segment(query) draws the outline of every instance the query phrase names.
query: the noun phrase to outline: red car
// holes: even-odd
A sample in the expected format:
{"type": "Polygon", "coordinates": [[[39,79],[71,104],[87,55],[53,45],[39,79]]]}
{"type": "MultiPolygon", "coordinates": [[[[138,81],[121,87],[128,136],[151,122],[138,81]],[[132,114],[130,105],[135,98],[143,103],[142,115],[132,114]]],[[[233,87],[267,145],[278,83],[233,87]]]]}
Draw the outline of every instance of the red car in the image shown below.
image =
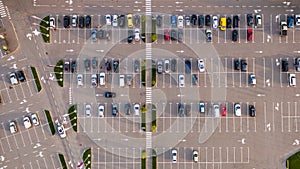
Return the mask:
{"type": "Polygon", "coordinates": [[[253,30],[252,29],[248,29],[247,32],[247,39],[248,41],[252,41],[253,37],[253,30]]]}
{"type": "Polygon", "coordinates": [[[169,30],[165,29],[167,30],[164,30],[164,39],[166,40],[170,40],[170,35],[169,30]]]}
{"type": "Polygon", "coordinates": [[[220,107],[222,116],[226,116],[226,104],[221,104],[221,106],[220,107]]]}

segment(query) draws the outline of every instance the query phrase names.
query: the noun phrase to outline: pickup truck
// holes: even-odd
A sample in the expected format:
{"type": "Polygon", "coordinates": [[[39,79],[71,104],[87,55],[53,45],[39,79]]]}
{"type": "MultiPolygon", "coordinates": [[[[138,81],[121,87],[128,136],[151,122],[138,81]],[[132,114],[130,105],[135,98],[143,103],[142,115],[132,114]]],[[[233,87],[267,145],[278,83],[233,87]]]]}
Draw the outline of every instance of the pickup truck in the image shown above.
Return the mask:
{"type": "Polygon", "coordinates": [[[212,31],[210,29],[206,29],[205,32],[206,36],[206,40],[207,42],[211,42],[212,37],[211,39],[212,31]]]}

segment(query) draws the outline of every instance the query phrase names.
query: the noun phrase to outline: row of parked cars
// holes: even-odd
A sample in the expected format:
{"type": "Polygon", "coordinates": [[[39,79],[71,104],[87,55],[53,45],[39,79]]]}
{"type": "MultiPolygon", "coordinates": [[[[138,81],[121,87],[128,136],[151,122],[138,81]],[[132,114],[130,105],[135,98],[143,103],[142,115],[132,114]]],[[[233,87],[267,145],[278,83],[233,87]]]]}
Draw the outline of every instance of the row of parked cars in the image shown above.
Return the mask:
{"type": "MultiPolygon", "coordinates": [[[[98,107],[98,117],[100,118],[104,118],[105,110],[105,105],[103,104],[99,104],[98,107]]],[[[119,116],[119,111],[118,104],[114,103],[112,103],[112,116],[115,117],[119,116]]],[[[90,104],[86,104],[84,108],[85,114],[88,117],[90,117],[92,113],[92,106],[90,104]]],[[[138,103],[134,103],[133,106],[133,111],[135,116],[139,116],[140,112],[140,105],[138,103]]],[[[130,115],[132,111],[131,105],[132,104],[128,103],[124,105],[125,114],[128,115],[130,115]]]]}
{"type": "MultiPolygon", "coordinates": [[[[36,126],[40,125],[39,119],[37,114],[35,113],[31,113],[31,115],[29,116],[24,116],[23,119],[23,123],[25,128],[28,129],[32,127],[32,123],[35,127],[36,126]]],[[[18,130],[18,129],[16,121],[10,121],[9,126],[10,132],[13,134],[17,132],[18,130]]]]}
{"type": "MultiPolygon", "coordinates": [[[[178,153],[176,149],[172,149],[171,152],[172,159],[172,163],[177,163],[178,155],[178,153]]],[[[199,154],[197,150],[193,150],[192,155],[193,161],[197,163],[199,160],[199,154]]]]}
{"type": "Polygon", "coordinates": [[[16,85],[20,83],[18,82],[25,82],[26,80],[24,72],[22,70],[18,70],[20,71],[12,72],[10,73],[9,76],[10,81],[11,85],[16,85]]]}
{"type": "MultiPolygon", "coordinates": [[[[92,74],[91,77],[91,85],[94,87],[101,86],[105,86],[106,80],[106,74],[103,72],[98,73],[100,74],[92,74]]],[[[132,75],[128,74],[125,76],[124,74],[120,74],[119,77],[119,86],[121,87],[125,87],[125,84],[129,86],[131,86],[133,80],[132,75]]],[[[77,85],[79,86],[83,86],[83,74],[77,74],[77,85]]]]}

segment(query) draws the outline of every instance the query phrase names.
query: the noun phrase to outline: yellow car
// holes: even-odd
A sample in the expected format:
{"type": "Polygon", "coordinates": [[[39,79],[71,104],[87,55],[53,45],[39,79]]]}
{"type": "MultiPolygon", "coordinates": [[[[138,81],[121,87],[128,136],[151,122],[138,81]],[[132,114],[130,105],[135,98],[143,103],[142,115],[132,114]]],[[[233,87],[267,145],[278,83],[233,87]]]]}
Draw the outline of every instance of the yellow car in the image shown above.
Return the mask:
{"type": "Polygon", "coordinates": [[[220,20],[220,27],[219,25],[220,29],[220,30],[225,31],[226,29],[226,17],[221,17],[220,20]]]}
{"type": "Polygon", "coordinates": [[[133,18],[132,14],[128,14],[127,17],[128,28],[132,28],[133,26],[133,19],[131,18],[133,18]]]}

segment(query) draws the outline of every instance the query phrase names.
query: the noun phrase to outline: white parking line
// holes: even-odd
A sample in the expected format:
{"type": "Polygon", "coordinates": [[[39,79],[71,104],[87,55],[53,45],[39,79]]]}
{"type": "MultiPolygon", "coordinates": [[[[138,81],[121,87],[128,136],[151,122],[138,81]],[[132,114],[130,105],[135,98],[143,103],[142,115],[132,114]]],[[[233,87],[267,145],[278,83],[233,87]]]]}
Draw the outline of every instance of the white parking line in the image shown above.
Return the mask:
{"type": "Polygon", "coordinates": [[[264,73],[264,81],[263,79],[264,83],[264,87],[266,87],[266,78],[265,77],[266,73],[265,68],[266,70],[265,65],[265,58],[263,58],[264,71],[263,69],[264,73]]]}
{"type": "Polygon", "coordinates": [[[226,70],[224,70],[226,74],[225,79],[225,88],[229,87],[227,85],[227,77],[228,79],[227,71],[228,67],[227,69],[227,58],[225,58],[225,67],[224,65],[225,69],[226,70]]]}
{"type": "Polygon", "coordinates": [[[288,106],[288,132],[291,132],[291,128],[290,124],[291,120],[290,111],[290,102],[287,102],[288,106]]]}
{"type": "Polygon", "coordinates": [[[274,114],[275,110],[274,112],[275,105],[273,101],[272,110],[273,114],[272,115],[272,122],[273,132],[275,132],[275,112],[274,114]]]}
{"type": "Polygon", "coordinates": [[[267,119],[266,114],[266,110],[267,112],[266,107],[266,102],[264,102],[264,120],[265,132],[267,132],[267,120],[266,117],[267,119]]]}
{"type": "Polygon", "coordinates": [[[282,133],[284,131],[283,126],[283,117],[284,119],[283,114],[283,103],[282,101],[280,105],[281,113],[281,121],[282,133]]]}
{"type": "Polygon", "coordinates": [[[36,162],[38,166],[39,169],[41,169],[40,165],[37,159],[36,162]]]}
{"type": "MultiPolygon", "coordinates": [[[[51,160],[53,167],[54,168],[59,168],[57,167],[56,167],[54,161],[53,162],[53,157],[54,156],[50,155],[51,160]]],[[[98,159],[99,159],[99,158],[98,157],[98,159]]],[[[56,158],[56,160],[57,160],[57,159],[56,158]]]]}
{"type": "Polygon", "coordinates": [[[27,132],[29,139],[31,143],[32,145],[33,143],[33,142],[31,138],[31,134],[30,136],[29,131],[28,129],[27,132]]]}
{"type": "Polygon", "coordinates": [[[48,169],[48,168],[45,158],[43,158],[44,164],[45,162],[46,169],[48,169]]]}
{"type": "MultiPolygon", "coordinates": [[[[232,71],[232,87],[234,87],[234,80],[235,82],[234,75],[234,71],[232,71]]],[[[233,66],[230,68],[234,70],[234,65],[233,67],[234,63],[234,58],[232,58],[232,61],[231,65],[233,66]]]]}
{"type": "Polygon", "coordinates": [[[34,126],[33,129],[37,139],[37,142],[40,142],[39,138],[37,134],[36,129],[34,126]]]}
{"type": "MultiPolygon", "coordinates": [[[[280,78],[280,83],[281,87],[283,87],[282,82],[282,73],[281,69],[282,71],[281,67],[282,69],[282,64],[279,65],[281,65],[279,70],[280,78]]],[[[282,63],[282,58],[280,58],[280,63],[282,63]]]]}
{"type": "Polygon", "coordinates": [[[16,88],[16,86],[15,86],[11,88],[15,89],[14,90],[17,100],[17,101],[20,100],[17,93],[16,88]]]}
{"type": "Polygon", "coordinates": [[[26,96],[23,89],[22,84],[18,85],[20,86],[23,96],[23,98],[26,98],[26,96]]]}
{"type": "Polygon", "coordinates": [[[297,118],[298,120],[297,115],[297,103],[299,102],[294,102],[294,106],[295,116],[296,117],[295,120],[295,129],[296,127],[295,131],[298,132],[297,123],[297,118]]]}
{"type": "Polygon", "coordinates": [[[11,151],[12,151],[10,143],[8,139],[7,135],[4,124],[3,122],[1,123],[3,130],[4,128],[3,132],[4,130],[4,134],[8,144],[8,146],[10,150],[11,151]]]}
{"type": "Polygon", "coordinates": [[[2,73],[1,77],[2,75],[2,80],[5,86],[6,91],[9,99],[9,103],[12,103],[12,101],[8,91],[7,84],[6,86],[4,75],[2,73]]]}

